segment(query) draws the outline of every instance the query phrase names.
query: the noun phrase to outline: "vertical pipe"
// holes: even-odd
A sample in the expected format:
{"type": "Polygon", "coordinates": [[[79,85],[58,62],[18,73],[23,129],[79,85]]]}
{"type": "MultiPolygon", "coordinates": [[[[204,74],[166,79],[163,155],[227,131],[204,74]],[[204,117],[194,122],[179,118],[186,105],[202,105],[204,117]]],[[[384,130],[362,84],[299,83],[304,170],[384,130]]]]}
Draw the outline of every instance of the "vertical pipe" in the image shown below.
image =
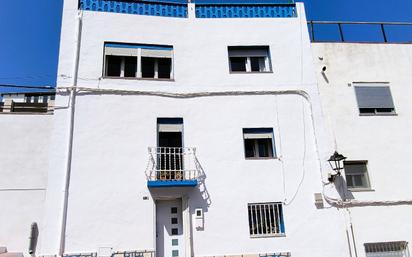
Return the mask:
{"type": "Polygon", "coordinates": [[[74,62],[72,74],[72,87],[70,94],[71,103],[70,106],[68,138],[67,153],[66,169],[65,176],[65,183],[63,191],[62,218],[59,239],[60,244],[59,247],[59,256],[63,256],[64,252],[67,217],[68,202],[70,181],[72,158],[73,148],[74,126],[76,95],[76,91],[78,74],[79,60],[81,39],[82,25],[82,11],[80,10],[76,18],[76,39],[75,44],[76,44],[74,56],[74,62]]]}
{"type": "Polygon", "coordinates": [[[313,21],[310,21],[311,31],[312,42],[315,42],[315,36],[314,29],[314,25],[313,21]]]}
{"type": "Polygon", "coordinates": [[[338,23],[339,30],[341,42],[345,42],[344,36],[342,28],[342,24],[340,23],[338,23]]]}
{"type": "Polygon", "coordinates": [[[387,38],[384,26],[383,22],[382,24],[380,24],[381,29],[383,37],[385,44],[387,42],[387,38]]]}

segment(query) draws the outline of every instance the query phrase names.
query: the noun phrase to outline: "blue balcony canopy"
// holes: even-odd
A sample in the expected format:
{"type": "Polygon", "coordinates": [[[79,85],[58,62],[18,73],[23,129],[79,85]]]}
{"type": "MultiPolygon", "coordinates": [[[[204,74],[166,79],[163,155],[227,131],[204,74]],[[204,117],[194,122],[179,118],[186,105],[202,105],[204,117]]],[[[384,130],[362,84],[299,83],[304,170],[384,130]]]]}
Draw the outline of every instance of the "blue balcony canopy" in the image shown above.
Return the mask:
{"type": "Polygon", "coordinates": [[[147,182],[147,186],[150,188],[161,188],[180,187],[196,187],[198,182],[196,181],[198,180],[155,180],[153,181],[149,181],[147,182]]]}

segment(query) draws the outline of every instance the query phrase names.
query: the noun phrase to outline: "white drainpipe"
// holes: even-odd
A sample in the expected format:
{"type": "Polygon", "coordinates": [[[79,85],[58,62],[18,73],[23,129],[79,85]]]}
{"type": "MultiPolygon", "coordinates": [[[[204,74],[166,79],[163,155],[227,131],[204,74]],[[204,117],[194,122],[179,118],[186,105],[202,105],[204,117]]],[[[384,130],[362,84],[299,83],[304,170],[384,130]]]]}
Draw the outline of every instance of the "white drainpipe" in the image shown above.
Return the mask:
{"type": "Polygon", "coordinates": [[[63,209],[62,215],[59,245],[59,251],[58,255],[63,256],[65,249],[65,241],[66,231],[67,215],[68,203],[70,180],[72,160],[74,128],[75,109],[76,97],[76,92],[78,76],[79,58],[81,41],[82,23],[82,12],[80,9],[76,18],[76,40],[75,42],[76,46],[74,54],[74,62],[72,74],[72,88],[70,92],[70,102],[69,127],[68,134],[67,155],[66,170],[64,178],[63,198],[62,211],[63,209]]]}

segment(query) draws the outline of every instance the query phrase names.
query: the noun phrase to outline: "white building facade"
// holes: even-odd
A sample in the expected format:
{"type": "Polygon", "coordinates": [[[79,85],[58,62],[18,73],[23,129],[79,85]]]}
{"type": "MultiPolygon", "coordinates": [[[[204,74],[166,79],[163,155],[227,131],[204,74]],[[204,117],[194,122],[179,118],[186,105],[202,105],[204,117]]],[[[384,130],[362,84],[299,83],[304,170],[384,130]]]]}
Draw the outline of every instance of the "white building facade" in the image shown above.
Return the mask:
{"type": "MultiPolygon", "coordinates": [[[[41,114],[2,112],[3,134],[0,158],[5,170],[0,183],[1,215],[0,246],[7,246],[7,252],[20,252],[42,256],[155,256],[159,257],[222,256],[366,256],[363,244],[381,242],[409,242],[412,236],[407,220],[411,213],[408,199],[406,169],[394,172],[405,184],[405,191],[389,192],[395,187],[383,182],[389,165],[381,158],[377,148],[387,142],[384,137],[371,151],[365,151],[362,144],[373,144],[366,140],[352,148],[351,140],[358,143],[370,135],[369,122],[383,122],[394,129],[388,118],[399,119],[406,131],[408,115],[404,106],[405,116],[358,117],[359,113],[333,116],[344,111],[344,101],[335,100],[335,89],[324,85],[325,72],[319,73],[326,61],[346,71],[351,68],[338,65],[346,52],[335,52],[336,45],[311,44],[303,4],[277,1],[238,4],[222,3],[139,2],[129,1],[66,0],[64,4],[56,97],[50,98],[55,109],[41,114]],[[347,191],[341,175],[331,182],[327,174],[335,175],[327,160],[337,149],[348,157],[344,167],[368,159],[368,170],[377,165],[376,177],[369,174],[370,188],[347,191]],[[359,134],[354,138],[352,128],[338,126],[342,117],[348,122],[360,119],[359,134]],[[38,225],[37,233],[29,230],[33,221],[38,225]],[[397,223],[392,232],[387,229],[397,223]],[[377,220],[369,221],[372,214],[377,220]]],[[[395,75],[372,80],[373,74],[362,77],[341,71],[331,74],[328,84],[362,82],[375,83],[380,82],[401,84],[409,78],[406,67],[401,79],[395,75]]],[[[405,134],[391,134],[394,141],[403,142],[405,134]]],[[[403,154],[406,163],[408,151],[398,148],[393,155],[403,154]]],[[[410,47],[399,49],[410,55],[410,47]]],[[[404,56],[405,67],[411,62],[404,56]]]]}

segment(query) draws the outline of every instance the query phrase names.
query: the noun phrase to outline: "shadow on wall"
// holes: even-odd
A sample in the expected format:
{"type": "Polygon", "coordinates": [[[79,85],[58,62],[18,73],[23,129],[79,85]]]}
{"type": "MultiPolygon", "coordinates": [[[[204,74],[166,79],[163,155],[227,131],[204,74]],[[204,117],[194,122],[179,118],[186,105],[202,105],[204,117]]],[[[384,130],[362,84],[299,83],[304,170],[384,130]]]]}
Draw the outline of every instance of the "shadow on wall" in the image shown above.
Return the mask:
{"type": "Polygon", "coordinates": [[[348,190],[346,181],[345,180],[343,177],[344,176],[337,176],[334,181],[334,184],[336,189],[339,194],[340,198],[343,200],[349,200],[354,199],[354,197],[351,191],[348,190]]]}

